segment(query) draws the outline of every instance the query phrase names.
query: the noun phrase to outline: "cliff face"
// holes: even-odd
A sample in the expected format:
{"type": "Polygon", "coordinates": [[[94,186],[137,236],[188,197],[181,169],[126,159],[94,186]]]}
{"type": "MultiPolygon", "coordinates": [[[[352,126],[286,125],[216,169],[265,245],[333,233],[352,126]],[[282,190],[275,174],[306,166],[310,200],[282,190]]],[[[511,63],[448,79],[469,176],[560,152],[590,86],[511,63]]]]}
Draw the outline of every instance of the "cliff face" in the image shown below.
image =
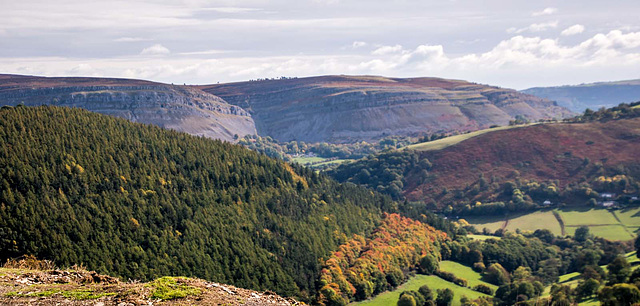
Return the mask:
{"type": "Polygon", "coordinates": [[[524,90],[521,92],[556,101],[560,105],[568,108],[575,112],[582,112],[588,108],[596,110],[602,107],[608,108],[616,106],[621,103],[627,103],[640,101],[640,80],[627,80],[629,81],[605,82],[570,86],[548,87],[537,87],[524,90]]]}
{"type": "Polygon", "coordinates": [[[464,81],[429,78],[402,79],[378,77],[324,76],[308,78],[259,81],[200,86],[205,91],[216,95],[230,103],[244,108],[251,112],[260,135],[267,135],[283,141],[296,140],[311,142],[346,142],[377,139],[390,135],[416,135],[427,132],[464,131],[485,128],[495,124],[505,125],[518,114],[533,120],[562,117],[571,113],[567,110],[550,101],[521,93],[513,90],[470,83],[464,81]]]}
{"type": "Polygon", "coordinates": [[[178,86],[135,80],[84,78],[52,78],[0,75],[0,104],[14,106],[20,104],[31,106],[46,104],[60,106],[77,107],[104,114],[121,117],[137,122],[151,124],[206,137],[233,141],[235,134],[241,137],[247,134],[256,134],[255,126],[250,114],[240,107],[228,104],[220,98],[190,86],[178,86]]]}

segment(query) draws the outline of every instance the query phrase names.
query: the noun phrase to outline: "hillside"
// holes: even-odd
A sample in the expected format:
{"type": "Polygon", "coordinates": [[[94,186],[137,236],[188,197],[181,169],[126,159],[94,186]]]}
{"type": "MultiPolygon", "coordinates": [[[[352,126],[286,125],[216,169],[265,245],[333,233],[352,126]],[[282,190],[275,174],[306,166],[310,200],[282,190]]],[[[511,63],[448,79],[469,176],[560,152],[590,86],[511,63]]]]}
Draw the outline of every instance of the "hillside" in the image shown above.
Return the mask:
{"type": "MultiPolygon", "coordinates": [[[[597,193],[604,192],[614,193],[623,200],[628,201],[630,197],[639,193],[640,163],[637,152],[640,148],[640,118],[578,123],[541,124],[507,129],[498,129],[436,146],[430,151],[429,143],[413,146],[416,151],[406,150],[377,154],[354,163],[341,166],[329,173],[339,181],[348,181],[364,185],[389,194],[398,199],[404,198],[425,204],[432,209],[442,209],[449,205],[459,212],[493,214],[508,211],[533,209],[547,200],[577,205],[584,205],[601,201],[597,193]]],[[[435,142],[447,141],[446,137],[435,142]]]]}
{"type": "Polygon", "coordinates": [[[387,198],[353,185],[341,185],[308,169],[292,166],[229,143],[197,137],[74,108],[44,107],[5,107],[0,110],[0,251],[0,260],[27,254],[51,260],[62,267],[80,263],[97,272],[125,278],[147,280],[166,275],[196,277],[255,290],[272,290],[285,296],[313,297],[320,258],[328,255],[353,234],[366,235],[380,222],[382,209],[391,209],[393,203],[387,198]]]}
{"type": "Polygon", "coordinates": [[[343,143],[377,140],[389,135],[402,136],[414,136],[443,132],[476,130],[494,125],[505,125],[519,115],[534,121],[544,118],[557,118],[570,114],[566,109],[556,106],[553,102],[507,89],[454,80],[434,78],[419,78],[407,79],[366,76],[322,76],[316,77],[256,81],[200,86],[202,90],[218,96],[230,103],[244,108],[252,114],[259,134],[263,136],[270,136],[280,141],[330,142],[343,143]]]}
{"type": "Polygon", "coordinates": [[[235,135],[242,136],[256,134],[254,123],[249,114],[240,107],[230,105],[220,98],[189,86],[177,86],[138,80],[101,78],[53,78],[13,75],[0,75],[0,105],[14,106],[20,104],[27,106],[52,105],[59,106],[77,107],[104,114],[126,118],[131,121],[152,124],[167,128],[207,137],[232,141],[235,135]]]}
{"type": "Polygon", "coordinates": [[[554,87],[537,87],[524,90],[521,92],[555,101],[561,106],[565,107],[574,112],[582,112],[588,108],[596,110],[602,107],[609,108],[617,105],[621,103],[628,103],[640,100],[640,80],[628,80],[630,81],[604,82],[576,85],[570,85],[554,87]]]}
{"type": "Polygon", "coordinates": [[[68,269],[60,269],[53,267],[49,263],[27,258],[17,261],[10,262],[0,269],[0,304],[6,305],[144,305],[158,304],[163,305],[182,305],[189,304],[212,305],[303,305],[294,299],[281,297],[271,292],[258,292],[194,278],[178,277],[163,277],[147,283],[140,283],[124,282],[116,278],[83,269],[79,267],[68,269]]]}

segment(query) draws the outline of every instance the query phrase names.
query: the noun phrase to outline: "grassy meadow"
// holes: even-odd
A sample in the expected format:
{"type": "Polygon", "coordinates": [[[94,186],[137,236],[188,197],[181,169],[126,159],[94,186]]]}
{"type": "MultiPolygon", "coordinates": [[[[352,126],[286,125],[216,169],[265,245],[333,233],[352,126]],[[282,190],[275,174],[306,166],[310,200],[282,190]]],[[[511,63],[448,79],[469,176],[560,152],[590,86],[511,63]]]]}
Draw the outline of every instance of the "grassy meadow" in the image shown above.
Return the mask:
{"type": "MultiPolygon", "coordinates": [[[[404,291],[412,290],[416,291],[422,286],[426,284],[431,288],[434,293],[434,299],[436,294],[437,289],[451,288],[454,293],[453,306],[460,305],[460,299],[463,295],[473,299],[487,295],[472,290],[466,287],[462,287],[433,275],[417,275],[412,277],[404,284],[400,286],[395,290],[382,293],[371,299],[365,301],[352,303],[349,305],[366,306],[379,306],[396,305],[400,295],[404,291]]],[[[453,273],[460,277],[467,279],[469,288],[482,283],[487,285],[495,290],[497,286],[483,282],[480,273],[475,272],[471,268],[455,262],[449,261],[443,261],[439,263],[441,270],[453,273]]]]}
{"type": "Polygon", "coordinates": [[[429,142],[410,145],[405,148],[407,148],[418,151],[426,151],[439,150],[456,144],[468,139],[487,133],[496,131],[505,130],[527,126],[534,124],[528,124],[526,125],[503,126],[481,130],[459,135],[452,136],[437,140],[429,142]]]}
{"type": "Polygon", "coordinates": [[[611,240],[629,240],[634,238],[640,228],[640,207],[631,208],[613,211],[602,209],[558,209],[546,211],[537,211],[529,214],[508,216],[469,217],[465,219],[479,230],[486,228],[493,232],[498,229],[503,228],[512,231],[519,229],[523,231],[534,231],[541,228],[548,229],[556,235],[573,235],[578,227],[583,226],[588,226],[591,234],[600,237],[611,240]],[[562,225],[554,215],[554,212],[558,214],[562,220],[562,225]]]}

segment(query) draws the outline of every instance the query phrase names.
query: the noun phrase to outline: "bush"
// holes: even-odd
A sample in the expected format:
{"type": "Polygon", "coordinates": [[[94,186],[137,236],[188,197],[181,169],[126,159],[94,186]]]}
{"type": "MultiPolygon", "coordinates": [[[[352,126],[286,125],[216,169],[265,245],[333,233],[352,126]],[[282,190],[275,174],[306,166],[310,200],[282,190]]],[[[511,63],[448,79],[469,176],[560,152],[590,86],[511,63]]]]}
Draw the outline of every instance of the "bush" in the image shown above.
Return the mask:
{"type": "Polygon", "coordinates": [[[437,260],[434,256],[428,254],[421,258],[419,265],[421,273],[426,274],[428,275],[433,274],[439,269],[439,264],[437,260]]]}
{"type": "Polygon", "coordinates": [[[436,275],[441,278],[450,282],[452,282],[460,286],[465,287],[467,286],[467,280],[462,278],[457,277],[455,274],[445,271],[438,270],[437,272],[436,270],[436,275]]]}
{"type": "Polygon", "coordinates": [[[410,303],[410,302],[412,298],[415,303],[412,305],[420,305],[420,306],[424,305],[425,301],[425,300],[422,294],[418,292],[412,290],[410,291],[405,291],[401,293],[398,303],[399,306],[402,300],[403,303],[410,303]],[[404,299],[402,298],[408,296],[412,297],[411,298],[411,299],[404,298],[404,299]]]}
{"type": "Polygon", "coordinates": [[[447,306],[451,305],[454,297],[454,293],[451,289],[447,288],[443,289],[438,289],[437,292],[436,305],[439,306],[447,306]]]}
{"type": "Polygon", "coordinates": [[[429,285],[424,285],[420,287],[418,291],[424,298],[427,301],[433,300],[433,294],[432,290],[427,286],[429,285]]]}
{"type": "Polygon", "coordinates": [[[477,262],[473,264],[473,270],[480,273],[484,271],[486,267],[485,267],[484,263],[481,262],[477,262]]]}
{"type": "Polygon", "coordinates": [[[509,273],[498,263],[494,263],[489,266],[485,271],[483,275],[487,280],[489,282],[496,285],[503,285],[509,283],[510,281],[509,273]]]}
{"type": "Polygon", "coordinates": [[[489,295],[493,295],[494,292],[493,291],[490,287],[484,284],[480,284],[474,287],[473,286],[473,290],[479,292],[489,295]]]}

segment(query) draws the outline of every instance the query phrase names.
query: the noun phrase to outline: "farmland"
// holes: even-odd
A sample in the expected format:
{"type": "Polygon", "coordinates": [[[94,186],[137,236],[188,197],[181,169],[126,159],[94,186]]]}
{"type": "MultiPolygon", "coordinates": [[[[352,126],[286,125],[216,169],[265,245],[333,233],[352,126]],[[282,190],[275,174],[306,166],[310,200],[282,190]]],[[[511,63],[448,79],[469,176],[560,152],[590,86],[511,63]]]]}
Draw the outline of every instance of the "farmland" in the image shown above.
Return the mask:
{"type": "Polygon", "coordinates": [[[470,217],[465,219],[479,230],[486,228],[493,232],[498,229],[502,228],[512,231],[519,229],[523,231],[534,231],[537,229],[547,229],[556,235],[573,235],[576,229],[581,226],[586,226],[590,228],[590,233],[596,236],[611,240],[629,240],[634,238],[640,226],[640,208],[637,207],[613,211],[602,209],[559,209],[543,211],[538,211],[528,214],[503,217],[470,217]],[[563,222],[563,224],[553,215],[557,214],[563,222]]]}
{"type": "Polygon", "coordinates": [[[455,306],[460,305],[460,298],[464,295],[472,299],[487,295],[474,291],[468,288],[462,287],[442,279],[433,275],[417,275],[412,277],[404,284],[393,291],[384,292],[369,300],[350,304],[353,306],[378,306],[396,305],[400,295],[404,291],[413,290],[417,291],[422,286],[427,284],[434,293],[438,289],[442,289],[449,288],[453,290],[454,294],[453,305],[455,306]]]}
{"type": "MultiPolygon", "coordinates": [[[[434,292],[438,289],[451,288],[454,292],[454,296],[453,305],[460,305],[460,298],[464,295],[472,299],[487,295],[472,290],[469,288],[459,286],[433,275],[417,275],[412,277],[404,284],[393,291],[389,291],[381,294],[369,300],[350,304],[352,305],[365,306],[388,305],[395,305],[400,295],[404,291],[413,290],[417,291],[422,285],[428,285],[434,292]]],[[[453,273],[457,276],[466,279],[470,288],[479,284],[486,284],[494,290],[498,287],[482,281],[480,273],[473,271],[471,268],[453,261],[443,261],[439,263],[441,270],[453,273]]]]}

